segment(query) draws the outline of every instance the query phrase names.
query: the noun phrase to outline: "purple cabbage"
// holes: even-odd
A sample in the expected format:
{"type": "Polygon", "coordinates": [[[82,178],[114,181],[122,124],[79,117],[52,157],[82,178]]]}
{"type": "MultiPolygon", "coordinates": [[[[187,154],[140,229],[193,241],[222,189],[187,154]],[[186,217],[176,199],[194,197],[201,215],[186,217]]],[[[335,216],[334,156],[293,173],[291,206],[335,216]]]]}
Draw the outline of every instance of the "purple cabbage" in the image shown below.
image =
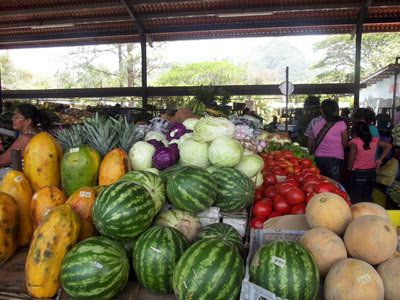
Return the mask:
{"type": "Polygon", "coordinates": [[[175,143],[173,143],[169,145],[169,148],[173,151],[175,158],[176,161],[178,161],[180,157],[179,153],[179,149],[177,144],[175,143]]]}
{"type": "Polygon", "coordinates": [[[168,147],[164,147],[157,149],[154,155],[153,156],[153,164],[156,169],[160,171],[172,166],[175,165],[176,161],[174,150],[168,147]]]}
{"type": "Polygon", "coordinates": [[[181,123],[173,123],[170,127],[167,136],[167,140],[170,141],[174,139],[178,139],[182,136],[187,132],[185,126],[181,123]]]}
{"type": "Polygon", "coordinates": [[[161,141],[154,139],[150,139],[152,140],[149,140],[146,142],[154,146],[157,151],[160,147],[161,148],[165,147],[163,143],[161,141]]]}

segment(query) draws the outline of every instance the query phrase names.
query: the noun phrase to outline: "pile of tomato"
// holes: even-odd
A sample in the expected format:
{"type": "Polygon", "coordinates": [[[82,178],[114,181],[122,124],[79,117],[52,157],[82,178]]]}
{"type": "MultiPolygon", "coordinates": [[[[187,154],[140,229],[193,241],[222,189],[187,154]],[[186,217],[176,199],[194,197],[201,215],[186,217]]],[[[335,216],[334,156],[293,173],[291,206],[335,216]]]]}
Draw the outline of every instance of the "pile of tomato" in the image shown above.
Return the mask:
{"type": "Polygon", "coordinates": [[[281,216],[288,214],[305,214],[306,206],[310,199],[316,194],[324,192],[329,192],[337,194],[343,198],[351,206],[348,194],[340,188],[339,184],[334,184],[329,178],[320,175],[319,169],[315,167],[310,159],[294,158],[290,151],[284,150],[266,154],[260,154],[264,161],[264,168],[262,172],[264,181],[263,185],[255,191],[254,203],[252,212],[253,218],[250,225],[253,228],[260,229],[265,221],[270,218],[281,216]],[[285,179],[278,182],[278,178],[285,179]]]}

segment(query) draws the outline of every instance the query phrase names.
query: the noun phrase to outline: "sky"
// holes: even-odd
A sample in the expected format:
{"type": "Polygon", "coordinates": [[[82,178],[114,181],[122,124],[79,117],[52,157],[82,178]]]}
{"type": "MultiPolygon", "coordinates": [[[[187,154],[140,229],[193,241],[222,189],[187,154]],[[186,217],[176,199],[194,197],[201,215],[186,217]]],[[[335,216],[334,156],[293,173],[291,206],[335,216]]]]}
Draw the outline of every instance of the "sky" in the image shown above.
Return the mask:
{"type": "MultiPolygon", "coordinates": [[[[268,42],[273,42],[274,38],[268,37],[266,38],[244,38],[209,40],[183,41],[170,42],[166,43],[166,49],[164,53],[166,61],[175,62],[197,62],[211,60],[216,60],[226,58],[237,58],[242,57],[244,53],[248,53],[248,50],[258,45],[268,42]]],[[[51,75],[55,73],[58,69],[62,69],[65,61],[61,58],[69,53],[71,47],[56,47],[58,48],[23,49],[9,50],[12,61],[20,68],[31,72],[35,74],[51,75]]],[[[290,44],[295,45],[308,56],[316,60],[320,57],[321,54],[313,53],[312,47],[314,43],[326,37],[327,36],[295,36],[291,37],[279,37],[287,40],[290,44]]],[[[5,51],[0,51],[0,55],[5,51]]]]}

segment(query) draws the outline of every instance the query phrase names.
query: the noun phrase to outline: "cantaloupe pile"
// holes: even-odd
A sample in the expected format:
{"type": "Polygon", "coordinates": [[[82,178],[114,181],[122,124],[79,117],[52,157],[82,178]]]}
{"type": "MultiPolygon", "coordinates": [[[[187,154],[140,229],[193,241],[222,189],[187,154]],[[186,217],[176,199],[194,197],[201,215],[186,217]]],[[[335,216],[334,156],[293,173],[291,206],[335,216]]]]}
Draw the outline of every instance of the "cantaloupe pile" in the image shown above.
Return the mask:
{"type": "Polygon", "coordinates": [[[395,256],[398,242],[398,236],[386,210],[377,204],[364,202],[352,205],[351,209],[340,196],[330,193],[322,193],[313,197],[308,204],[306,210],[306,219],[312,229],[306,232],[301,239],[300,242],[311,251],[317,262],[321,277],[325,278],[324,287],[325,300],[347,299],[352,300],[400,300],[400,258],[395,256]]]}

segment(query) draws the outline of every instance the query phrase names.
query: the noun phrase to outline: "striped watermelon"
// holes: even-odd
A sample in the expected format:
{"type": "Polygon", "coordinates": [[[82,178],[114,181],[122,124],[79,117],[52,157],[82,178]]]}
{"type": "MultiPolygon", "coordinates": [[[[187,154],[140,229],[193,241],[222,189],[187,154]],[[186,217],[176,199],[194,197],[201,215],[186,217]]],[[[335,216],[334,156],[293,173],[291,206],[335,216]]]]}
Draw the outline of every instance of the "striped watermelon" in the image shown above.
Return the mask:
{"type": "Polygon", "coordinates": [[[142,186],[132,182],[126,181],[119,181],[104,188],[97,197],[93,207],[93,215],[94,223],[97,229],[102,235],[117,239],[130,239],[135,237],[149,227],[154,216],[154,205],[150,193],[142,186]]]}
{"type": "Polygon", "coordinates": [[[221,168],[211,173],[214,177],[217,184],[218,190],[217,199],[214,205],[218,207],[223,211],[239,211],[245,208],[250,204],[254,197],[255,190],[254,183],[244,174],[240,171],[234,168],[221,168]]]}
{"type": "Polygon", "coordinates": [[[206,300],[210,299],[217,300],[236,300],[239,294],[245,270],[244,262],[236,250],[229,244],[219,239],[213,238],[198,241],[191,246],[184,252],[175,268],[173,276],[173,286],[175,295],[180,300],[186,299],[197,300],[206,300]]]}
{"type": "Polygon", "coordinates": [[[224,223],[216,223],[205,226],[196,236],[194,240],[197,241],[202,239],[215,238],[221,239],[230,244],[238,250],[239,254],[243,254],[243,240],[239,232],[232,226],[228,224],[224,223]]]}
{"type": "Polygon", "coordinates": [[[135,273],[140,283],[149,290],[156,293],[167,294],[173,292],[172,283],[172,277],[174,269],[180,257],[189,246],[189,242],[183,234],[174,228],[161,226],[154,226],[145,231],[138,239],[134,249],[133,262],[135,273]]]}
{"type": "Polygon", "coordinates": [[[160,177],[165,184],[166,185],[169,178],[176,172],[182,169],[182,168],[186,168],[185,166],[175,165],[164,170],[160,171],[160,177]]]}
{"type": "Polygon", "coordinates": [[[174,173],[168,181],[167,186],[167,196],[170,202],[176,207],[190,212],[197,213],[205,210],[213,204],[217,195],[217,186],[212,175],[203,168],[191,166],[186,167],[181,169],[174,173]]]}
{"type": "Polygon", "coordinates": [[[319,289],[319,273],[317,264],[311,252],[298,242],[282,240],[275,240],[262,245],[251,260],[250,269],[250,281],[274,293],[281,298],[286,298],[292,300],[312,300],[316,299],[319,289]]]}
{"type": "Polygon", "coordinates": [[[132,239],[126,239],[120,240],[114,239],[114,241],[118,242],[124,249],[127,256],[129,260],[132,258],[132,255],[134,247],[136,242],[136,238],[132,239]]]}
{"type": "Polygon", "coordinates": [[[202,229],[202,225],[199,217],[192,213],[186,211],[174,209],[173,210],[169,210],[162,213],[157,216],[153,224],[155,225],[166,226],[172,227],[178,230],[185,235],[189,242],[192,242],[196,234],[202,229]]]}
{"type": "Polygon", "coordinates": [[[73,299],[94,299],[99,300],[112,298],[116,294],[124,287],[128,280],[129,272],[129,263],[124,250],[117,242],[102,236],[98,236],[89,238],[75,245],[67,255],[63,261],[61,269],[61,281],[64,289],[73,299]]]}
{"type": "Polygon", "coordinates": [[[145,171],[132,171],[127,173],[118,180],[120,181],[127,180],[141,185],[147,189],[150,193],[154,202],[155,207],[155,211],[156,215],[164,206],[166,200],[165,191],[165,186],[160,177],[151,172],[145,171]]]}

